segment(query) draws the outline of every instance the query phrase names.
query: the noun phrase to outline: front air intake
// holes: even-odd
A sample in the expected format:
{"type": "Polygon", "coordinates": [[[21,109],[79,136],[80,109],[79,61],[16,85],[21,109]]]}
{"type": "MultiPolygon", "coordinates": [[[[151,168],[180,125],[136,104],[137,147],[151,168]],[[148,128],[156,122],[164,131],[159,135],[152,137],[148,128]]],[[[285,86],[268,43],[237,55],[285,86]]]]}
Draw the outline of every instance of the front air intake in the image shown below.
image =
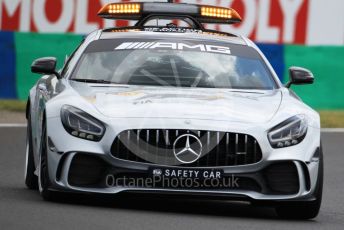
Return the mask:
{"type": "Polygon", "coordinates": [[[290,194],[294,194],[298,193],[299,189],[299,181],[297,169],[294,163],[292,162],[279,162],[281,163],[276,163],[269,166],[263,171],[263,175],[266,181],[267,185],[269,189],[269,193],[278,195],[281,194],[285,195],[290,194]]]}
{"type": "Polygon", "coordinates": [[[107,164],[103,160],[98,157],[85,154],[81,153],[77,153],[73,158],[70,167],[68,177],[68,183],[73,186],[88,187],[93,187],[98,186],[103,183],[103,179],[107,170],[107,164]]]}

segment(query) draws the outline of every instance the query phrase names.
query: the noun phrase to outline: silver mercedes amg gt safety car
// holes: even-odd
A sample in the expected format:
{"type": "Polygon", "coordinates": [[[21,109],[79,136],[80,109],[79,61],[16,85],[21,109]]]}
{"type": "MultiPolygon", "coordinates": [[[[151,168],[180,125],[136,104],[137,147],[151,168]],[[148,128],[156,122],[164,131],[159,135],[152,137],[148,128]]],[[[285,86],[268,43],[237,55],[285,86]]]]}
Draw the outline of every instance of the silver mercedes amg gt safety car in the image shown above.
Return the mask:
{"type": "Polygon", "coordinates": [[[53,199],[57,192],[79,192],[105,194],[113,194],[129,192],[152,193],[245,200],[254,203],[272,204],[280,217],[311,219],[317,216],[321,204],[323,172],[323,157],[321,145],[319,115],[301,101],[289,87],[293,84],[297,85],[314,83],[311,71],[296,67],[290,68],[290,82],[283,86],[272,67],[257,46],[247,38],[237,35],[204,29],[203,23],[236,23],[242,20],[234,9],[200,5],[146,2],[142,3],[118,3],[105,5],[99,12],[100,17],[112,19],[138,20],[137,24],[132,27],[98,30],[88,35],[66,61],[61,70],[56,70],[56,59],[51,57],[38,59],[31,65],[31,72],[45,74],[30,91],[26,111],[27,121],[26,167],[25,182],[29,188],[39,190],[45,200],[53,199]],[[176,20],[182,21],[183,26],[177,26],[176,20]]]}

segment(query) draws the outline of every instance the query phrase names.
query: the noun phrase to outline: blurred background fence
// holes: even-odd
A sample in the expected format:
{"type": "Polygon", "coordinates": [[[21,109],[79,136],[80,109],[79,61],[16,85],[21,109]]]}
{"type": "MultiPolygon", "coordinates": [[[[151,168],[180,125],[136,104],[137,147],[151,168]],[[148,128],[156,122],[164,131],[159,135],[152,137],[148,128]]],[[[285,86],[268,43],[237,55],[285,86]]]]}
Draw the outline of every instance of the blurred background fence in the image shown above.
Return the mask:
{"type": "MultiPolygon", "coordinates": [[[[235,8],[243,17],[243,22],[237,26],[219,25],[207,25],[207,28],[238,33],[248,37],[256,42],[271,62],[280,78],[285,83],[288,79],[288,68],[293,65],[305,67],[313,71],[316,81],[314,85],[293,88],[305,102],[318,109],[344,109],[344,0],[338,0],[198,0],[176,0],[175,2],[184,3],[182,2],[216,5],[235,8]]],[[[133,22],[101,20],[96,15],[101,6],[109,2],[119,2],[114,0],[0,0],[0,99],[17,99],[26,100],[29,90],[37,80],[39,76],[30,73],[30,65],[34,59],[45,56],[54,56],[58,58],[59,68],[63,65],[65,57],[71,53],[81,41],[83,36],[96,29],[105,27],[133,25],[133,22]]]]}

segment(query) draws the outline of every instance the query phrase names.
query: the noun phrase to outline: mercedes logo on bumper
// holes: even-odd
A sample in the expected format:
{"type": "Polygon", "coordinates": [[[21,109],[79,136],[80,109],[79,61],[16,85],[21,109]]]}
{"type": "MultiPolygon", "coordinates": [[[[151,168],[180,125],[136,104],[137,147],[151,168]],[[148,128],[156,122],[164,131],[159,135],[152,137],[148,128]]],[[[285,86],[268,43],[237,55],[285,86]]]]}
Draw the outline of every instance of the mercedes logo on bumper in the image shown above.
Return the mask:
{"type": "Polygon", "coordinates": [[[175,141],[173,145],[173,152],[177,160],[182,163],[192,163],[198,160],[200,157],[202,153],[202,144],[200,140],[197,136],[190,134],[185,134],[180,136],[175,140],[175,141]]]}

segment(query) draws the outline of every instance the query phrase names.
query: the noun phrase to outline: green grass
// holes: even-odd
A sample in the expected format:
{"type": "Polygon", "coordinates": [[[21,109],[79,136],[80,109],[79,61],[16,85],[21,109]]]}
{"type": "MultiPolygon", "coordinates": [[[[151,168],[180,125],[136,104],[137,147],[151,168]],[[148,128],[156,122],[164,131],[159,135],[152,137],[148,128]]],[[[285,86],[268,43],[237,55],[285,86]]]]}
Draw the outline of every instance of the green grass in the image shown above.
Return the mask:
{"type": "Polygon", "coordinates": [[[26,101],[12,100],[0,100],[0,110],[3,110],[17,112],[24,112],[26,108],[26,101]]]}
{"type": "Polygon", "coordinates": [[[324,111],[319,111],[321,118],[321,126],[324,128],[344,128],[344,110],[336,111],[326,110],[322,110],[324,111]]]}
{"type": "MultiPolygon", "coordinates": [[[[328,110],[321,110],[319,111],[321,118],[321,124],[323,128],[344,128],[344,110],[338,110],[334,111],[328,110]]],[[[26,101],[10,100],[0,100],[0,110],[3,110],[17,112],[24,112],[25,110],[26,105],[26,101]]]]}

